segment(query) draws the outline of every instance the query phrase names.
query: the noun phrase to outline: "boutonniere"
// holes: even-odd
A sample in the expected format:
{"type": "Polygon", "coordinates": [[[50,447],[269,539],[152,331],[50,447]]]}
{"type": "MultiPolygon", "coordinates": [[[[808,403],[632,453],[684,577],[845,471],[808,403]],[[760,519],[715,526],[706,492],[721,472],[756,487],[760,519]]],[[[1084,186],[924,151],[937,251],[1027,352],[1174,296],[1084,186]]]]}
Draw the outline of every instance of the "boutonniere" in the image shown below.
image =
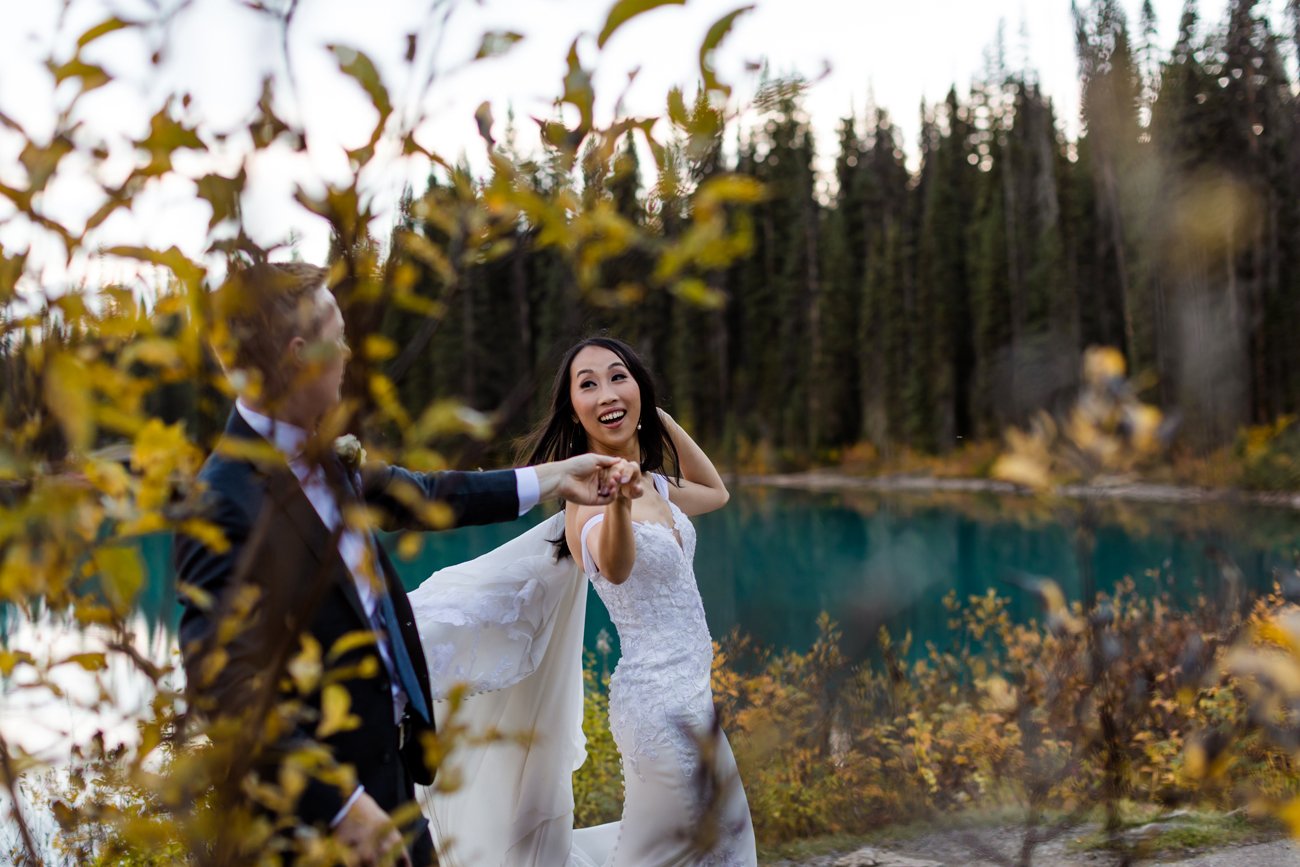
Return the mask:
{"type": "Polygon", "coordinates": [[[367,453],[355,435],[347,434],[336,439],[334,443],[335,452],[349,473],[358,473],[364,465],[367,453]]]}

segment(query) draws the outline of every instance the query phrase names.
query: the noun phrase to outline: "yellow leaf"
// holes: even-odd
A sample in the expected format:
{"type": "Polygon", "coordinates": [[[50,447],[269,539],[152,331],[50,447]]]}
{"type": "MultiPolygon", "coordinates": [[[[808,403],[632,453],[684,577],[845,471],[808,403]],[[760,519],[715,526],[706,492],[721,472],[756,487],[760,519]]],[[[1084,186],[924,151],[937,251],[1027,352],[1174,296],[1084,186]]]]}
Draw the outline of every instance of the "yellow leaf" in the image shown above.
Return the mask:
{"type": "Polygon", "coordinates": [[[756,7],[752,4],[735,9],[716,21],[710,28],[700,46],[699,53],[699,68],[703,85],[708,91],[717,91],[730,96],[731,88],[718,79],[712,63],[715,50],[732,28],[736,19],[741,15],[753,10],[756,7]]]}
{"type": "Polygon", "coordinates": [[[136,536],[165,531],[169,526],[163,515],[157,512],[146,512],[136,518],[122,523],[119,528],[119,536],[136,536]]]}
{"type": "Polygon", "coordinates": [[[106,599],[113,612],[120,616],[127,614],[134,604],[137,596],[144,583],[145,571],[139,552],[135,547],[121,546],[100,547],[93,555],[94,570],[98,576],[106,599]]]}
{"type": "Polygon", "coordinates": [[[423,545],[423,540],[419,533],[409,532],[401,535],[398,542],[397,551],[399,558],[406,561],[414,560],[419,554],[423,545]]]}
{"type": "Polygon", "coordinates": [[[997,459],[991,471],[991,476],[996,479],[1040,490],[1051,489],[1051,480],[1046,467],[1043,463],[1031,457],[1019,454],[1004,454],[997,459]]]}
{"type": "Polygon", "coordinates": [[[307,783],[307,776],[302,771],[291,764],[286,763],[281,766],[279,776],[280,787],[288,805],[296,803],[307,783]]]}
{"type": "Polygon", "coordinates": [[[0,676],[9,677],[20,662],[29,665],[33,664],[33,659],[31,655],[24,651],[16,651],[0,649],[0,676]]]}
{"type": "MultiPolygon", "coordinates": [[[[401,465],[416,472],[434,472],[445,470],[448,466],[448,462],[445,456],[435,450],[424,448],[412,448],[402,453],[401,465]]],[[[424,433],[424,428],[417,424],[412,436],[417,436],[424,433]]]]}
{"type": "Polygon", "coordinates": [[[343,510],[343,516],[345,524],[348,528],[362,533],[374,531],[379,528],[383,515],[381,511],[374,507],[352,503],[345,506],[343,510]]]}
{"type": "Polygon", "coordinates": [[[136,752],[136,761],[139,762],[145,759],[156,748],[162,743],[163,735],[161,726],[157,723],[151,723],[141,726],[141,740],[136,752]]]}
{"type": "Polygon", "coordinates": [[[126,469],[121,463],[111,460],[89,460],[83,470],[90,484],[103,493],[112,498],[119,498],[126,495],[130,486],[130,479],[126,469]]]}
{"type": "Polygon", "coordinates": [[[100,671],[106,667],[106,655],[101,652],[76,653],[54,664],[56,665],[69,664],[76,664],[88,672],[100,671]]]}
{"type": "Polygon", "coordinates": [[[198,540],[214,553],[222,554],[229,550],[230,546],[229,542],[221,528],[211,522],[200,519],[188,519],[179,524],[178,531],[198,540]]]}
{"type": "Polygon", "coordinates": [[[79,624],[84,626],[94,624],[105,624],[111,622],[114,613],[108,608],[101,605],[83,603],[76,606],[74,610],[74,614],[79,624]]]}
{"type": "Polygon", "coordinates": [[[707,309],[719,309],[724,306],[726,298],[725,294],[708,286],[704,281],[694,277],[690,277],[677,282],[672,288],[673,294],[691,304],[707,309]]]}
{"type": "Polygon", "coordinates": [[[176,341],[163,338],[148,338],[135,341],[123,352],[120,363],[124,367],[132,363],[138,363],[154,367],[167,369],[181,366],[182,362],[176,341]]]}
{"type": "Polygon", "coordinates": [[[177,582],[176,591],[179,596],[183,596],[190,600],[195,606],[205,611],[211,610],[214,600],[211,594],[197,586],[186,582],[177,582]]]}
{"type": "Polygon", "coordinates": [[[448,529],[454,526],[455,520],[454,510],[446,503],[438,501],[425,501],[417,507],[421,521],[427,526],[434,530],[448,529]]]}
{"type": "Polygon", "coordinates": [[[395,356],[398,351],[398,347],[391,339],[379,334],[366,335],[363,346],[363,354],[365,358],[373,362],[383,362],[395,356]]]}
{"type": "Polygon", "coordinates": [[[327,661],[333,663],[354,650],[364,647],[374,645],[376,641],[375,632],[368,630],[356,630],[345,634],[337,639],[332,645],[327,656],[327,661]]]}
{"type": "Polygon", "coordinates": [[[350,712],[350,695],[344,687],[337,685],[329,685],[324,688],[321,697],[321,720],[316,732],[317,737],[323,739],[336,733],[356,729],[360,724],[360,718],[350,712]]]}
{"type": "Polygon", "coordinates": [[[199,676],[199,686],[211,685],[224,669],[228,661],[228,653],[223,647],[217,647],[204,656],[199,676]]]}
{"type": "Polygon", "coordinates": [[[1297,629],[1296,617],[1288,619],[1278,618],[1270,618],[1259,624],[1256,630],[1257,637],[1262,641],[1272,643],[1289,650],[1300,658],[1300,630],[1297,629]]]}
{"type": "Polygon", "coordinates": [[[349,792],[356,788],[356,776],[354,766],[347,764],[334,764],[336,765],[320,767],[316,772],[316,777],[322,782],[336,786],[343,793],[349,792]]]}
{"type": "Polygon", "coordinates": [[[384,121],[393,110],[389,94],[373,62],[365,53],[347,46],[333,44],[328,47],[335,56],[340,70],[358,83],[368,95],[372,104],[379,113],[380,117],[378,126],[382,126],[384,121]]]}
{"type": "Polygon", "coordinates": [[[750,204],[762,201],[765,196],[765,187],[760,181],[742,174],[718,175],[702,184],[696,195],[697,207],[702,204],[708,207],[713,207],[720,203],[741,203],[750,204]]]}
{"type": "Polygon", "coordinates": [[[103,20],[86,31],[78,38],[77,47],[79,49],[104,36],[121,29],[135,25],[114,16],[103,20]]]}
{"type": "Polygon", "coordinates": [[[93,436],[94,428],[92,384],[85,366],[70,354],[58,354],[51,359],[45,373],[45,401],[51,412],[59,422],[70,445],[74,451],[82,451],[88,447],[93,436]]]}
{"type": "Polygon", "coordinates": [[[287,670],[300,694],[307,694],[314,690],[319,681],[322,672],[321,655],[321,645],[313,636],[304,633],[301,638],[301,651],[287,664],[287,670]]]}
{"type": "Polygon", "coordinates": [[[1011,713],[1017,708],[1017,696],[1016,691],[1003,677],[995,676],[990,678],[981,685],[987,696],[985,705],[987,709],[1000,713],[1011,713]]]}
{"type": "Polygon", "coordinates": [[[131,460],[132,468],[143,473],[146,477],[163,478],[178,469],[193,471],[201,461],[201,454],[189,441],[181,422],[166,426],[159,418],[151,418],[138,432],[132,447],[131,460]]]}
{"type": "Polygon", "coordinates": [[[1083,367],[1083,377],[1086,383],[1093,386],[1101,385],[1111,380],[1124,378],[1126,370],[1126,362],[1122,352],[1112,347],[1099,347],[1095,346],[1087,349],[1084,356],[1083,367]]]}
{"type": "MultiPolygon", "coordinates": [[[[185,287],[198,287],[207,271],[204,267],[190,259],[175,246],[163,251],[148,247],[121,245],[107,248],[102,252],[105,255],[136,259],[170,269],[185,287]]],[[[195,138],[186,143],[176,142],[173,146],[199,148],[203,144],[195,138]]]]}
{"type": "Polygon", "coordinates": [[[370,393],[382,411],[400,427],[404,429],[409,427],[411,422],[408,414],[402,405],[395,384],[386,375],[375,373],[370,376],[369,383],[370,393]]]}
{"type": "Polygon", "coordinates": [[[667,5],[683,5],[686,0],[619,0],[609,8],[606,21],[598,37],[597,44],[602,49],[613,33],[629,20],[652,9],[667,5]]]}
{"type": "Polygon", "coordinates": [[[33,577],[38,574],[33,562],[32,550],[26,544],[16,544],[9,547],[0,565],[0,599],[16,601],[39,589],[39,582],[34,582],[33,577]]]}
{"type": "Polygon", "coordinates": [[[1285,823],[1292,837],[1300,838],[1300,797],[1295,797],[1277,809],[1277,817],[1285,823]]]}
{"type": "MultiPolygon", "coordinates": [[[[408,231],[398,234],[399,241],[404,251],[417,260],[427,266],[442,283],[449,284],[455,283],[457,278],[456,269],[441,248],[422,235],[408,231]]],[[[396,299],[399,304],[413,310],[417,304],[429,305],[426,310],[415,311],[434,318],[441,315],[440,310],[436,303],[410,294],[404,296],[400,295],[396,299]]]]}
{"type": "Polygon", "coordinates": [[[50,64],[50,70],[54,74],[56,85],[66,80],[74,78],[81,80],[83,93],[102,87],[110,81],[110,77],[102,67],[84,62],[78,54],[66,63],[57,66],[50,64]]]}
{"type": "MultiPolygon", "coordinates": [[[[510,48],[524,38],[522,34],[511,31],[488,31],[483,34],[478,51],[475,56],[476,60],[500,56],[508,52],[510,48]]],[[[677,0],[677,2],[684,2],[684,0],[677,0]]]]}
{"type": "Polygon", "coordinates": [[[437,792],[444,794],[455,792],[463,786],[463,773],[459,767],[451,767],[441,768],[435,779],[434,786],[437,792]]]}
{"type": "Polygon", "coordinates": [[[214,451],[229,458],[248,461],[261,466],[272,466],[285,463],[285,459],[275,448],[271,443],[259,437],[256,442],[232,437],[224,437],[218,441],[214,451]]]}
{"type": "Polygon", "coordinates": [[[1138,451],[1145,454],[1156,452],[1161,447],[1160,436],[1160,429],[1163,418],[1162,413],[1155,407],[1145,404],[1140,404],[1129,409],[1128,416],[1131,442],[1138,451]]]}

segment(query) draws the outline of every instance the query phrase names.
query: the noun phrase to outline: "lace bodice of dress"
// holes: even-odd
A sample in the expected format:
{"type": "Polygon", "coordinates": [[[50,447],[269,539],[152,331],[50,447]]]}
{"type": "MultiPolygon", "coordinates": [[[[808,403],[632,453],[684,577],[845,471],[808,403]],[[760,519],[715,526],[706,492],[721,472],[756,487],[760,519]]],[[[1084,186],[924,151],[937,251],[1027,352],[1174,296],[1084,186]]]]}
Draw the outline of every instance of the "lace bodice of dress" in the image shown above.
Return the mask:
{"type": "MultiPolygon", "coordinates": [[[[610,680],[610,723],[616,740],[634,772],[637,758],[669,745],[680,753],[684,772],[689,776],[697,758],[683,726],[696,729],[712,724],[713,707],[711,689],[712,644],[692,564],[696,541],[695,531],[689,519],[669,500],[674,527],[651,522],[633,522],[636,557],[628,580],[616,585],[601,577],[587,549],[587,536],[604,516],[595,516],[582,531],[582,550],[585,567],[619,634],[622,656],[610,680]]],[[[655,474],[655,487],[668,500],[667,479],[655,474]]]]}

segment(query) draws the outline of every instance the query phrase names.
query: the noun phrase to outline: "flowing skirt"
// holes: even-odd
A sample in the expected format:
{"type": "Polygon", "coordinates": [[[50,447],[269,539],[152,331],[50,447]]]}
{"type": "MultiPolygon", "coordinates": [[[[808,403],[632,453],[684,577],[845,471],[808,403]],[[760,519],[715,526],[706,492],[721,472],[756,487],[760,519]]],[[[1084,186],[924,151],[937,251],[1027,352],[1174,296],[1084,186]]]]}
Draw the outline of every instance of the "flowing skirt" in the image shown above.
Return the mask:
{"type": "Polygon", "coordinates": [[[687,767],[678,751],[665,750],[652,757],[638,756],[635,773],[628,773],[629,745],[618,743],[624,758],[625,803],[622,822],[574,831],[572,776],[586,758],[583,732],[582,642],[585,623],[586,577],[571,559],[556,561],[550,541],[565,532],[562,512],[506,544],[474,560],[436,572],[409,595],[430,674],[440,753],[446,750],[433,787],[418,787],[417,798],[430,822],[440,864],[465,867],[649,867],[659,865],[756,865],[750,816],[732,752],[720,729],[701,736],[698,768],[687,767]]]}
{"type": "MultiPolygon", "coordinates": [[[[653,756],[638,756],[635,772],[630,772],[624,759],[625,798],[622,821],[574,831],[572,864],[582,867],[705,867],[754,867],[758,861],[748,805],[732,751],[721,729],[700,734],[700,749],[691,759],[695,766],[683,769],[681,757],[672,750],[660,750],[653,756]]],[[[626,757],[630,748],[620,744],[620,749],[626,757]]]]}
{"type": "Polygon", "coordinates": [[[570,856],[573,819],[572,774],[586,758],[582,727],[582,643],[585,621],[586,579],[571,560],[556,561],[550,541],[564,532],[562,512],[508,543],[472,561],[440,570],[409,594],[430,674],[439,750],[451,749],[440,764],[434,786],[417,790],[443,865],[565,865],[570,856]]]}

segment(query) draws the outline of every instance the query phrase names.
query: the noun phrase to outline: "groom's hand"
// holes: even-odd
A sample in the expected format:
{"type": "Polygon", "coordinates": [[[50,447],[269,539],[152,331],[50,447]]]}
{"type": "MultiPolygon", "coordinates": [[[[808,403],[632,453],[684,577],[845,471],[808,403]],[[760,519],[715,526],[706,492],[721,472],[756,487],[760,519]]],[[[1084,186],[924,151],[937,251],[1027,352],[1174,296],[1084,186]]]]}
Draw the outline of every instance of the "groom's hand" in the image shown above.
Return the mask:
{"type": "Polygon", "coordinates": [[[410,858],[404,847],[400,833],[390,817],[373,799],[368,793],[362,793],[336,827],[334,833],[355,858],[350,864],[358,864],[367,867],[383,864],[393,864],[411,867],[410,858]]]}
{"type": "Polygon", "coordinates": [[[584,454],[561,461],[542,464],[535,467],[538,477],[541,501],[559,496],[570,502],[586,505],[603,505],[611,502],[620,487],[630,485],[632,490],[627,496],[638,497],[641,492],[640,481],[633,481],[629,462],[614,457],[594,454],[584,454]]]}

